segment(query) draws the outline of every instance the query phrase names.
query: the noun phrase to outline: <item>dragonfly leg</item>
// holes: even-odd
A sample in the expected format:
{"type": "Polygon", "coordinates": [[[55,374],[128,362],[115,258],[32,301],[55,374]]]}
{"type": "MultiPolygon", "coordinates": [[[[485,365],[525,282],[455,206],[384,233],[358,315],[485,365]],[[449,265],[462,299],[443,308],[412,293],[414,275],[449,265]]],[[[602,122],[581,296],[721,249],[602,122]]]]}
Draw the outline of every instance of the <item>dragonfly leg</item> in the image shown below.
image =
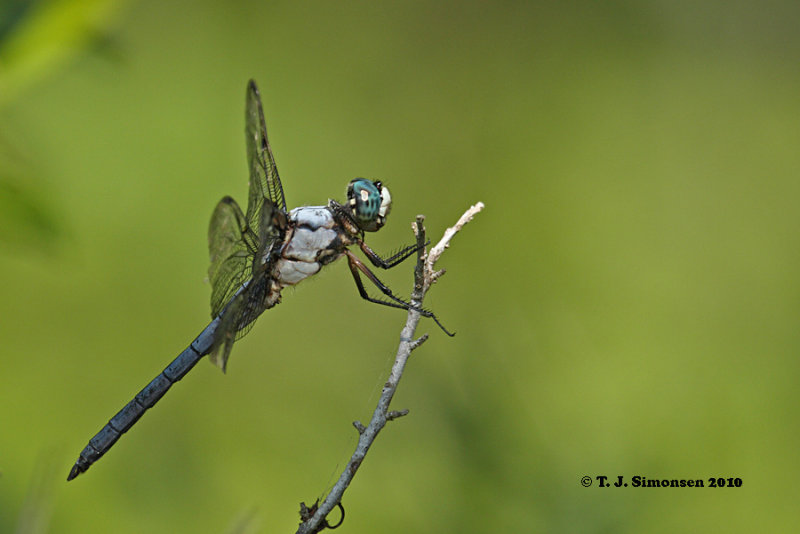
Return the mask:
{"type": "Polygon", "coordinates": [[[429,241],[420,246],[414,245],[404,247],[390,257],[384,259],[367,245],[364,241],[360,241],[359,245],[361,249],[374,266],[385,269],[391,268],[399,264],[429,244],[429,241]]]}
{"type": "Polygon", "coordinates": [[[387,286],[379,280],[375,274],[371,272],[366,265],[348,250],[345,250],[348,260],[348,264],[361,297],[370,302],[396,308],[416,311],[425,317],[433,319],[436,323],[447,335],[452,337],[454,334],[449,332],[438,320],[432,312],[418,307],[395,296],[387,286]],[[365,275],[381,292],[394,302],[373,298],[369,296],[364,286],[360,276],[359,271],[365,275]]]}
{"type": "Polygon", "coordinates": [[[348,250],[344,250],[348,259],[348,263],[355,282],[362,298],[370,302],[403,309],[418,309],[409,303],[395,296],[388,287],[379,280],[369,269],[366,265],[348,250]],[[395,302],[391,302],[370,297],[365,288],[358,271],[362,273],[380,289],[382,293],[395,302]]]}

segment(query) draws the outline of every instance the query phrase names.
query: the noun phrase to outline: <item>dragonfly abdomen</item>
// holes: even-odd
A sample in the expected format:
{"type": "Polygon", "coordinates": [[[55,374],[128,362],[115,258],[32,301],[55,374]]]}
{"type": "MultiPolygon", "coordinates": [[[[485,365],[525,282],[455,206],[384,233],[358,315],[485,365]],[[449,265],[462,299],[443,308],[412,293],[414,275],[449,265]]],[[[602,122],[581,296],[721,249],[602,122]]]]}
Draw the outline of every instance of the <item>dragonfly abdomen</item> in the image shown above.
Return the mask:
{"type": "Polygon", "coordinates": [[[147,410],[154,406],[173,384],[178,381],[190,371],[200,359],[208,353],[212,345],[213,336],[219,322],[218,318],[209,324],[197,338],[155,378],[146,386],[111,419],[89,442],[82,452],[71,470],[67,480],[71,480],[87,470],[90,466],[105,454],[127,430],[131,428],[147,410]]]}

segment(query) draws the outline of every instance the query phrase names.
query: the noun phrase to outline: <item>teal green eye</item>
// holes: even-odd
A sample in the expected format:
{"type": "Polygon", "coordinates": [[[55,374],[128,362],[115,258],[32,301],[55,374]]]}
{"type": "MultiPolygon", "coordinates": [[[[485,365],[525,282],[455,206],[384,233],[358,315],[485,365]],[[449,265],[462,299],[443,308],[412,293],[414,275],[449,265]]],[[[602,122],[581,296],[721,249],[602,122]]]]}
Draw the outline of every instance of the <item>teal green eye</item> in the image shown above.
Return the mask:
{"type": "Polygon", "coordinates": [[[347,191],[348,203],[357,223],[362,230],[369,231],[376,231],[382,227],[391,208],[391,197],[387,188],[383,187],[380,181],[375,182],[362,178],[358,178],[351,181],[347,191]]]}

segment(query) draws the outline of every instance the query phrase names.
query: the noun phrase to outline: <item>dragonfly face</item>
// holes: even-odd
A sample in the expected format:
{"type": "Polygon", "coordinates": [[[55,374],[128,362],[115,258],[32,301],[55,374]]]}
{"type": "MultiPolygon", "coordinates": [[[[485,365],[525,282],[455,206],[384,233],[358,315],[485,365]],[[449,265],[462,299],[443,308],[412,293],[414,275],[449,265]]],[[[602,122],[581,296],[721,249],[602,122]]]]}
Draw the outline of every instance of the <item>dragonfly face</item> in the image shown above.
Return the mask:
{"type": "Polygon", "coordinates": [[[413,309],[435,321],[449,335],[433,314],[395,296],[348,247],[357,245],[375,267],[387,269],[397,265],[418,251],[418,246],[404,247],[389,258],[383,259],[363,242],[364,232],[375,232],[385,224],[392,202],[389,191],[381,182],[358,178],[350,182],[347,188],[347,200],[343,205],[331,199],[326,206],[302,206],[288,212],[282,185],[268,140],[260,95],[255,82],[251,80],[248,85],[246,99],[246,147],[250,174],[247,210],[243,211],[233,198],[225,197],[218,203],[212,215],[208,236],[210,258],[209,277],[211,284],[211,322],[186,349],[114,417],[103,428],[82,451],[69,476],[68,481],[85,471],[111,447],[150,408],[205,355],[224,370],[234,342],[246,334],[260,315],[280,302],[282,288],[297,284],[339,258],[346,257],[360,296],[367,301],[406,310],[413,309]],[[385,300],[370,297],[362,283],[362,274],[384,294],[385,300]]]}
{"type": "Polygon", "coordinates": [[[362,230],[372,232],[379,230],[385,223],[391,208],[391,196],[388,189],[378,181],[374,182],[363,178],[357,178],[350,182],[347,189],[348,204],[358,225],[362,230]]]}

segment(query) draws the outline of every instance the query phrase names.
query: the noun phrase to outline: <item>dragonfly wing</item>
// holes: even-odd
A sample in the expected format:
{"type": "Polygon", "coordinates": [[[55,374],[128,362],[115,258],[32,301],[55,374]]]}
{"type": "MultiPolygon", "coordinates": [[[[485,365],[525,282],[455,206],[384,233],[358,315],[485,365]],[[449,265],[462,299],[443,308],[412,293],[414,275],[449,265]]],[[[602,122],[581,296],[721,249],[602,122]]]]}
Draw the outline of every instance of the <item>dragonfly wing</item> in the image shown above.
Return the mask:
{"type": "Polygon", "coordinates": [[[222,315],[214,335],[214,340],[209,355],[210,361],[220,368],[225,373],[227,362],[235,340],[238,329],[238,318],[241,314],[247,301],[246,292],[246,287],[232,298],[222,315]]]}
{"type": "Polygon", "coordinates": [[[252,269],[254,273],[261,269],[268,271],[278,252],[275,246],[276,243],[283,243],[288,225],[288,219],[285,211],[280,210],[268,199],[264,199],[262,208],[260,209],[258,231],[259,240],[257,248],[257,253],[254,258],[252,269]]]}
{"type": "Polygon", "coordinates": [[[263,199],[258,230],[259,239],[256,253],[252,258],[252,265],[250,271],[252,276],[241,296],[241,305],[237,301],[235,313],[236,339],[239,339],[248,333],[257,317],[270,306],[267,302],[271,289],[272,271],[274,263],[280,255],[280,246],[283,242],[286,229],[288,225],[285,212],[280,210],[268,199],[263,199]]]}
{"type": "Polygon", "coordinates": [[[231,197],[225,197],[218,204],[214,212],[209,230],[209,246],[211,261],[209,269],[209,279],[212,285],[212,317],[222,314],[216,330],[210,356],[211,361],[224,370],[234,342],[248,333],[255,320],[267,307],[266,303],[270,288],[270,276],[273,262],[278,252],[276,245],[281,242],[287,224],[284,212],[277,209],[268,198],[262,199],[259,214],[260,219],[257,236],[251,229],[239,205],[231,197]]]}
{"type": "Polygon", "coordinates": [[[252,262],[258,248],[258,238],[250,228],[239,205],[230,197],[225,197],[217,205],[213,213],[208,233],[209,245],[210,265],[208,273],[212,287],[211,304],[212,319],[219,314],[245,282],[250,279],[252,262]]]}
{"type": "Polygon", "coordinates": [[[263,110],[259,91],[254,81],[249,80],[246,98],[246,143],[249,172],[249,193],[246,215],[232,198],[224,197],[215,209],[209,230],[209,246],[211,262],[209,269],[209,279],[212,285],[211,309],[213,318],[221,314],[211,352],[211,360],[224,369],[234,342],[248,332],[256,318],[266,309],[269,295],[272,265],[288,225],[285,199],[281,183],[268,140],[263,110]]]}
{"type": "Polygon", "coordinates": [[[214,336],[214,340],[209,355],[210,360],[224,372],[234,342],[248,333],[256,320],[267,307],[265,303],[269,288],[269,279],[265,271],[261,271],[258,276],[251,280],[234,295],[222,312],[221,319],[214,336]]]}
{"type": "Polygon", "coordinates": [[[263,199],[269,199],[280,211],[287,212],[286,204],[282,185],[268,140],[263,110],[259,91],[254,81],[250,80],[247,90],[246,103],[246,142],[249,171],[249,193],[247,213],[247,220],[251,228],[257,228],[261,219],[260,212],[263,206],[263,199]]]}

